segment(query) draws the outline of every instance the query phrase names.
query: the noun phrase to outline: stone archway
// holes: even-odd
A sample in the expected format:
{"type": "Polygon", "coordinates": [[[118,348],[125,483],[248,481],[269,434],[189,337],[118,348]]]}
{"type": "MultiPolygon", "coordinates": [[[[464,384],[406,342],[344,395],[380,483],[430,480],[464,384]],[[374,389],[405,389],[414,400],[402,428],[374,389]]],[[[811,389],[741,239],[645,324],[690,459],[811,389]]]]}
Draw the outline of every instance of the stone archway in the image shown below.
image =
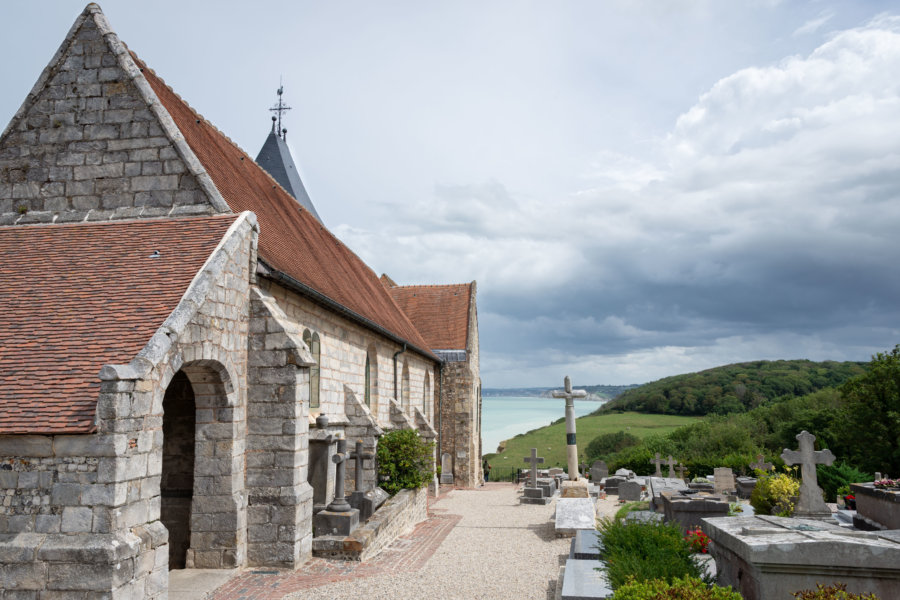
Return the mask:
{"type": "Polygon", "coordinates": [[[166,389],[163,404],[163,459],[161,483],[161,520],[170,532],[170,568],[230,568],[240,566],[245,562],[247,533],[246,502],[244,492],[244,450],[246,433],[243,408],[235,405],[237,398],[227,371],[221,364],[213,361],[197,361],[185,365],[173,377],[166,389]]]}

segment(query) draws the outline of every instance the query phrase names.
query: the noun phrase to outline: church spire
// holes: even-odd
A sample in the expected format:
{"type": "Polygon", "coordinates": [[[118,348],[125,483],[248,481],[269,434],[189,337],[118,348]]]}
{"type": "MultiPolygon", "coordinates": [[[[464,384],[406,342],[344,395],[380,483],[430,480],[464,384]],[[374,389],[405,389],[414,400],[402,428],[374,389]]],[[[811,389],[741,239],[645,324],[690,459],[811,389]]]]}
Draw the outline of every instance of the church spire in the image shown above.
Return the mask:
{"type": "Polygon", "coordinates": [[[280,84],[277,91],[278,99],[276,104],[268,110],[276,114],[272,116],[272,128],[261,150],[256,158],[256,162],[278,182],[300,205],[311,213],[317,220],[321,220],[302,182],[286,142],[287,129],[283,126],[282,119],[285,112],[292,109],[283,102],[283,85],[280,84]]]}

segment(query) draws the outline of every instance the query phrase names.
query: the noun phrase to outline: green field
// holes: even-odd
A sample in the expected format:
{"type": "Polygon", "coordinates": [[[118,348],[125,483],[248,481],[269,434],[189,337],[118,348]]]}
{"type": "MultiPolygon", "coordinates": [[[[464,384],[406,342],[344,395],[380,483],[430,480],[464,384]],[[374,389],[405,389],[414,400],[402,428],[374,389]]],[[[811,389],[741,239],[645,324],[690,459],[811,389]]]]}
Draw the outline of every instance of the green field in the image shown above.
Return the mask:
{"type": "MultiPolygon", "coordinates": [[[[651,434],[665,434],[679,427],[696,421],[700,418],[669,415],[644,414],[627,412],[581,417],[576,420],[576,426],[579,455],[579,459],[583,460],[584,447],[595,437],[605,433],[612,433],[622,430],[641,438],[651,434]]],[[[503,453],[484,455],[493,466],[505,468],[515,466],[525,468],[524,457],[530,455],[531,448],[537,448],[539,456],[544,457],[543,468],[557,466],[566,468],[566,444],[565,423],[561,422],[519,435],[507,441],[503,453]]]]}

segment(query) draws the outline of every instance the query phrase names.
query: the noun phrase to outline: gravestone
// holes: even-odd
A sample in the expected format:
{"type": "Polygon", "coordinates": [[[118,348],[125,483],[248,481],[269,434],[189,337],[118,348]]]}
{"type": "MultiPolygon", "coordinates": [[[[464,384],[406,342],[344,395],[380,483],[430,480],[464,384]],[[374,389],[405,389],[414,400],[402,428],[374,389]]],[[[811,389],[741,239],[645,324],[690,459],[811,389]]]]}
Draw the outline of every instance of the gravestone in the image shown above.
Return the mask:
{"type": "Polygon", "coordinates": [[[596,514],[594,501],[589,498],[559,498],[556,505],[555,524],[555,531],[556,537],[573,537],[577,530],[583,529],[592,530],[596,529],[596,514]]]}
{"type": "Polygon", "coordinates": [[[574,406],[574,398],[584,398],[588,394],[583,390],[572,390],[571,382],[569,376],[565,376],[564,381],[564,391],[554,391],[552,394],[554,398],[565,398],[566,441],[567,447],[567,459],[569,480],[573,481],[577,481],[579,477],[577,456],[576,431],[576,424],[574,406]]]}
{"type": "Polygon", "coordinates": [[[825,521],[757,515],[750,517],[707,518],[704,522],[704,530],[712,540],[711,548],[716,560],[718,584],[732,586],[747,600],[791,600],[793,591],[816,588],[816,584],[837,581],[847,584],[847,591],[855,593],[873,593],[882,599],[900,598],[900,545],[895,532],[872,532],[850,531],[825,521]]]}
{"type": "Polygon", "coordinates": [[[603,565],[599,560],[587,560],[567,559],[564,570],[560,600],[605,600],[613,597],[613,590],[607,578],[604,570],[596,570],[603,565]]]}
{"type": "Polygon", "coordinates": [[[591,474],[591,481],[595,483],[599,483],[605,478],[609,476],[609,471],[607,466],[605,462],[601,460],[597,460],[592,464],[590,472],[591,474]]]}
{"type": "Polygon", "coordinates": [[[714,469],[714,492],[717,494],[732,494],[736,493],[736,488],[734,476],[732,470],[726,467],[718,467],[714,469]]]}
{"type": "Polygon", "coordinates": [[[608,477],[603,481],[604,488],[607,494],[619,494],[619,487],[622,482],[627,481],[627,479],[619,476],[614,476],[608,477]]]}
{"type": "Polygon", "coordinates": [[[546,477],[546,478],[539,477],[537,481],[537,485],[543,492],[545,497],[551,497],[555,495],[557,489],[556,480],[553,478],[546,477]]]}
{"type": "Polygon", "coordinates": [[[687,469],[686,468],[683,464],[679,462],[679,464],[676,468],[676,469],[679,473],[679,478],[684,481],[684,474],[687,469]]]}
{"type": "Polygon", "coordinates": [[[580,560],[600,560],[600,548],[602,544],[601,534],[595,530],[578,530],[575,535],[570,546],[570,551],[569,558],[580,560]]]}
{"type": "Polygon", "coordinates": [[[655,465],[655,470],[654,477],[662,477],[661,465],[664,461],[661,459],[659,451],[655,454],[655,458],[650,459],[650,463],[655,465]]]}
{"type": "Polygon", "coordinates": [[[525,457],[523,461],[529,464],[531,468],[526,487],[523,490],[523,495],[520,499],[520,503],[531,504],[546,504],[550,502],[550,494],[546,493],[544,488],[538,485],[538,472],[537,465],[544,462],[544,457],[537,457],[537,449],[532,447],[530,457],[525,457]]]}
{"type": "Polygon", "coordinates": [[[677,522],[681,527],[683,532],[700,527],[704,518],[721,517],[727,516],[730,504],[724,497],[703,495],[702,496],[662,495],[660,499],[663,513],[667,522],[677,522]]]}
{"type": "Polygon", "coordinates": [[[641,500],[643,486],[639,483],[633,480],[625,480],[620,483],[618,489],[618,495],[620,500],[631,501],[637,501],[641,500]]]}
{"type": "Polygon", "coordinates": [[[320,414],[316,419],[316,427],[309,430],[309,462],[307,476],[307,480],[313,490],[313,514],[323,511],[334,497],[335,464],[332,460],[336,445],[336,438],[334,434],[328,431],[329,418],[324,414],[320,414]]]}
{"type": "Polygon", "coordinates": [[[664,515],[660,513],[649,510],[643,510],[639,511],[632,511],[628,513],[625,518],[626,522],[634,522],[643,523],[660,522],[664,520],[664,515]]]}
{"type": "Polygon", "coordinates": [[[315,515],[313,521],[314,537],[333,535],[348,536],[359,524],[359,510],[354,508],[348,503],[344,493],[345,464],[347,459],[346,439],[340,438],[337,445],[337,451],[331,459],[336,464],[335,487],[335,498],[326,508],[315,515]]]}
{"type": "Polygon", "coordinates": [[[773,470],[774,468],[773,464],[769,462],[764,462],[764,457],[762,454],[758,454],[756,462],[749,465],[751,469],[755,470],[768,471],[773,470]]]}
{"type": "Polygon", "coordinates": [[[662,510],[662,505],[661,496],[666,495],[676,495],[687,489],[687,487],[683,480],[676,478],[661,478],[651,477],[649,480],[649,487],[651,508],[658,511],[662,510]]]}
{"type": "Polygon", "coordinates": [[[632,479],[635,477],[635,473],[627,469],[621,468],[616,471],[614,475],[620,477],[627,479],[632,479]]]}
{"type": "Polygon", "coordinates": [[[386,501],[389,496],[386,491],[380,488],[365,490],[363,481],[364,469],[364,461],[374,458],[373,454],[363,452],[363,440],[357,440],[354,453],[352,457],[355,462],[355,490],[350,494],[349,503],[353,508],[359,510],[359,522],[364,522],[386,501]]]}
{"type": "Polygon", "coordinates": [[[675,462],[672,456],[668,455],[666,463],[668,467],[668,471],[667,478],[674,479],[675,477],[675,462]]]}
{"type": "Polygon", "coordinates": [[[441,469],[440,484],[453,484],[454,482],[452,463],[452,455],[449,453],[443,453],[441,456],[441,469]]]}
{"type": "Polygon", "coordinates": [[[757,479],[750,477],[742,477],[740,476],[736,478],[737,495],[743,499],[749,499],[757,483],[757,479]]]}
{"type": "Polygon", "coordinates": [[[794,517],[819,518],[831,518],[831,512],[824,501],[822,491],[817,484],[816,464],[831,465],[836,458],[830,450],[814,451],[815,436],[804,430],[795,437],[799,443],[799,451],[785,449],[781,456],[787,465],[800,464],[802,478],[798,500],[793,513],[794,517]]]}

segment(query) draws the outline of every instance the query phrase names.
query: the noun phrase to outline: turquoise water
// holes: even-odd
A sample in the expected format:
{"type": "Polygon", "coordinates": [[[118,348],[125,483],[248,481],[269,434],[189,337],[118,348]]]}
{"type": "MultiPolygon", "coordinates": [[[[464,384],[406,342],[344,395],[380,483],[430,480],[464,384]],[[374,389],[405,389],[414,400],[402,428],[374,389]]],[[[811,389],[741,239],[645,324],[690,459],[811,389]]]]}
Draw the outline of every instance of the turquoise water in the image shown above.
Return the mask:
{"type": "MultiPolygon", "coordinates": [[[[483,450],[485,454],[495,452],[499,443],[520,433],[548,425],[565,415],[565,401],[560,399],[533,397],[484,397],[482,403],[482,428],[483,450]]],[[[601,406],[600,402],[575,400],[575,417],[587,415],[601,406]]]]}

